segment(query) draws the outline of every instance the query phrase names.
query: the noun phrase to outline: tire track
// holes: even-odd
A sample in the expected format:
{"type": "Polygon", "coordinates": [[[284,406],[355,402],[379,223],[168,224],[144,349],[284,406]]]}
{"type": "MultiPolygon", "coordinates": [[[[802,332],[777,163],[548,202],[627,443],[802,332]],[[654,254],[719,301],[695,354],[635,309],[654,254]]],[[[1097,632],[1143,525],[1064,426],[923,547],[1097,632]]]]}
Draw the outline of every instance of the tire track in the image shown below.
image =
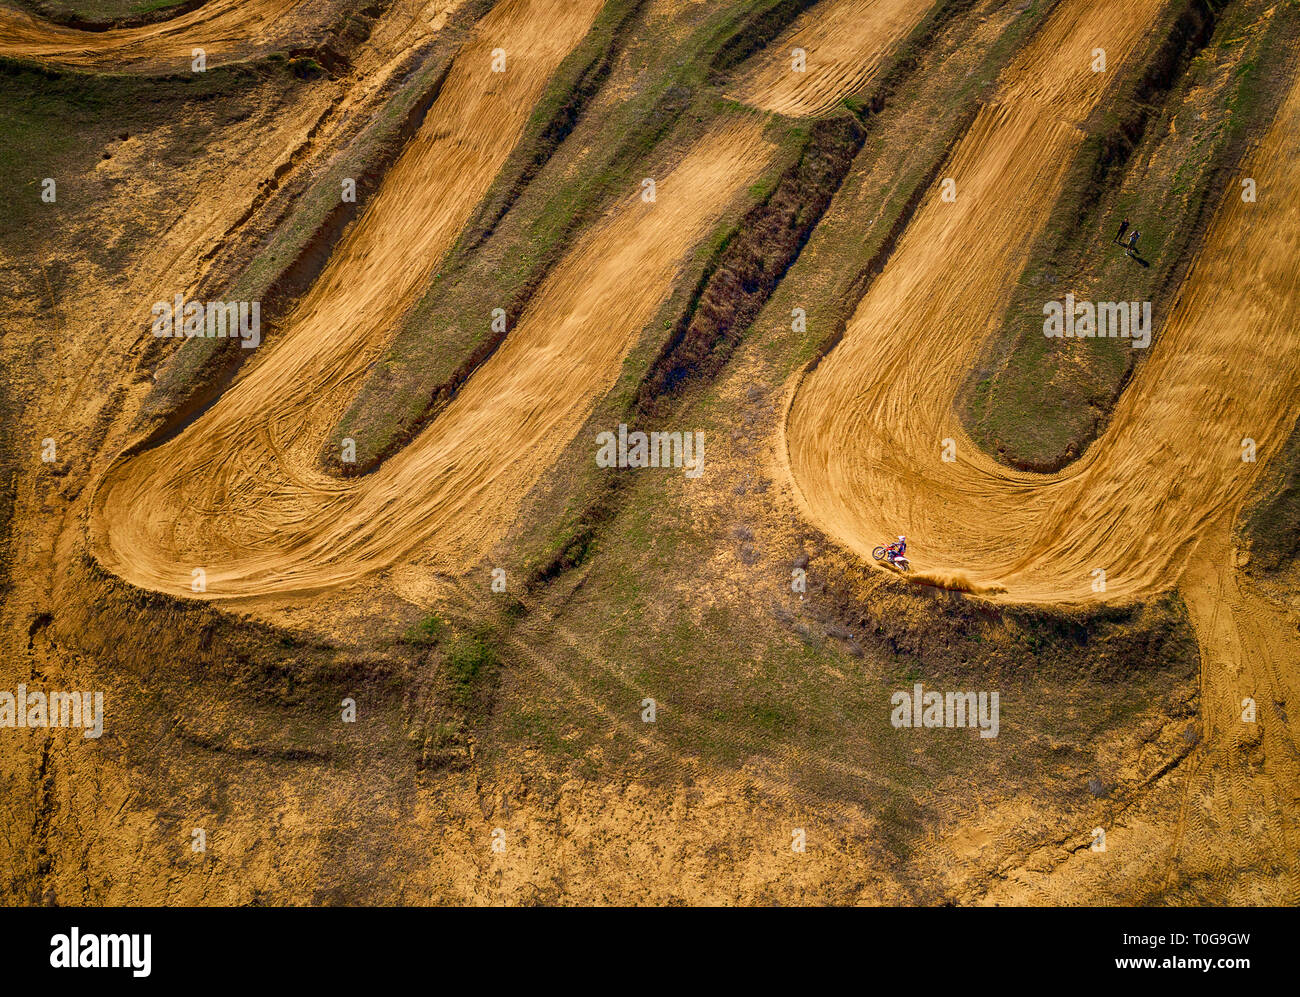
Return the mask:
{"type": "Polygon", "coordinates": [[[935,0],[827,0],[801,15],[769,48],[756,58],[757,66],[736,90],[735,99],[764,109],[791,116],[816,116],[834,109],[844,97],[860,91],[879,70],[893,45],[881,45],[881,39],[901,39],[931,8],[935,0]],[[792,71],[795,50],[803,51],[806,68],[798,72],[792,71]]]}

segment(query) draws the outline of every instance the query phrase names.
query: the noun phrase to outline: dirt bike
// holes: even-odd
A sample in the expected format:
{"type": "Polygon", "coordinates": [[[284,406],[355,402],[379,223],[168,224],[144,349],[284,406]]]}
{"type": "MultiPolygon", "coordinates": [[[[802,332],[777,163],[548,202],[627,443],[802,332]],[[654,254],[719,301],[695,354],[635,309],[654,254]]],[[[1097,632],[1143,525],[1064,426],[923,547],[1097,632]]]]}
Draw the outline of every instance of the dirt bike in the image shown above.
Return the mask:
{"type": "Polygon", "coordinates": [[[895,551],[892,546],[879,546],[872,551],[873,558],[877,561],[885,561],[902,571],[909,570],[910,564],[906,556],[895,551]]]}

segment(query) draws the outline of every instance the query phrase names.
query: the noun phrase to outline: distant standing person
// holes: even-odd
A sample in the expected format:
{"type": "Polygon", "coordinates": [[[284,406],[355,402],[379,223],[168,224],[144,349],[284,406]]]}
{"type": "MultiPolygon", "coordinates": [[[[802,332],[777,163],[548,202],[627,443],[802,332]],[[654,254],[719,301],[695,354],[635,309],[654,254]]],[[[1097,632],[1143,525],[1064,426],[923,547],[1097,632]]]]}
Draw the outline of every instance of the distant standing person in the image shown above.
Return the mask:
{"type": "Polygon", "coordinates": [[[1123,245],[1123,237],[1129,226],[1129,222],[1127,218],[1124,218],[1121,222],[1117,233],[1113,240],[1115,244],[1123,245]]]}
{"type": "Polygon", "coordinates": [[[1140,236],[1140,232],[1134,228],[1128,239],[1126,253],[1130,256],[1135,256],[1137,253],[1137,244],[1140,236]]]}

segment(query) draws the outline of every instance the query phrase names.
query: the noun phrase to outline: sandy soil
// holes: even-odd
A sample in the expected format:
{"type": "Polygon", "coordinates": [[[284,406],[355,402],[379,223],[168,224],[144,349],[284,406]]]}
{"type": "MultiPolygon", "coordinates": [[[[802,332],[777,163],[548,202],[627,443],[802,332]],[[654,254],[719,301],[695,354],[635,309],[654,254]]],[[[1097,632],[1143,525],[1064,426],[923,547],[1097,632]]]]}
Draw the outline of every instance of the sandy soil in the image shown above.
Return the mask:
{"type": "Polygon", "coordinates": [[[756,57],[747,76],[735,90],[735,98],[761,108],[792,116],[809,116],[830,112],[843,98],[862,89],[877,72],[892,47],[914,27],[933,5],[932,0],[831,0],[806,11],[781,36],[756,57]],[[792,73],[792,53],[798,48],[804,51],[805,71],[792,73]]]}
{"type": "MultiPolygon", "coordinates": [[[[1231,878],[1224,828],[1243,867],[1277,866],[1276,884],[1243,899],[1297,901],[1294,825],[1300,770],[1282,704],[1293,702],[1299,653],[1293,622],[1240,578],[1224,538],[1259,465],[1240,462],[1240,438],[1256,438],[1263,464],[1295,417],[1300,364],[1286,309],[1300,290],[1293,138],[1300,123],[1300,86],[1246,166],[1264,192],[1258,204],[1224,203],[1155,350],[1128,390],[1106,435],[1062,474],[1016,475],[981,455],[960,430],[952,399],[984,333],[997,319],[1091,112],[1154,18],[1158,2],[1066,1],[1011,67],[943,171],[958,184],[953,204],[932,193],[830,355],[788,392],[783,467],[808,520],[860,557],[899,531],[909,534],[919,577],[1009,600],[1054,603],[1131,599],[1181,585],[1203,646],[1202,731],[1172,830],[1156,816],[1136,815],[1128,829],[1149,875],[1231,878]],[[1235,722],[1244,695],[1256,698],[1262,721],[1249,728],[1235,722]],[[1087,64],[1095,47],[1105,46],[1112,72],[1094,76],[1087,64]],[[944,439],[956,441],[956,462],[940,460],[944,439]],[[1106,570],[1106,591],[1092,591],[1096,568],[1106,570]]],[[[600,0],[502,0],[458,57],[437,104],[297,310],[217,404],[167,444],[127,459],[95,458],[102,472],[90,498],[90,546],[103,565],[137,587],[258,606],[344,585],[416,557],[453,572],[504,534],[524,497],[617,377],[624,357],[668,292],[683,258],[772,160],[760,115],[734,114],[662,170],[654,205],[631,192],[560,261],[500,348],[433,424],[373,475],[343,482],[320,472],[320,444],[514,146],[548,74],[592,24],[600,0]],[[511,71],[488,73],[489,51],[507,48],[511,71]],[[206,570],[207,592],[191,592],[192,568],[206,570]]],[[[788,828],[810,818],[779,797],[785,774],[757,782],[775,799],[746,810],[735,783],[700,782],[664,812],[660,789],[565,787],[559,819],[543,807],[500,819],[521,841],[524,860],[502,870],[461,821],[436,848],[443,865],[412,878],[401,899],[527,900],[539,868],[562,878],[565,860],[603,871],[560,899],[663,898],[667,880],[685,901],[724,901],[789,873],[788,828]],[[712,814],[725,813],[723,840],[752,857],[724,884],[694,855],[716,846],[712,814]],[[616,845],[648,885],[634,887],[606,851],[616,845]]],[[[867,82],[928,4],[830,0],[796,21],[735,91],[747,102],[786,114],[821,114],[867,82]],[[790,47],[808,50],[809,73],[788,74],[790,47]]],[[[222,56],[304,10],[304,3],[214,2],[162,25],[87,35],[0,11],[0,52],[76,66],[144,68],[187,59],[197,37],[222,56]]],[[[203,271],[199,254],[232,230],[256,181],[284,158],[267,153],[200,193],[124,290],[94,293],[98,312],[113,314],[120,301],[161,300],[203,271]]],[[[66,347],[70,367],[37,410],[41,419],[96,421],[83,389],[132,369],[132,344],[73,329],[66,347]]],[[[451,4],[408,4],[382,23],[358,62],[357,101],[373,93],[451,4]]],[[[857,898],[907,899],[875,854],[863,854],[847,830],[825,863],[794,873],[790,896],[833,896],[846,874],[878,883],[857,898]]],[[[33,576],[77,560],[81,509],[23,484],[19,511],[49,515],[58,539],[22,537],[33,576]]],[[[1098,871],[1069,861],[1041,872],[1025,867],[987,900],[1057,903],[1098,871]]],[[[138,895],[172,901],[248,900],[234,874],[202,884],[117,882],[119,902],[138,895]]],[[[293,828],[313,841],[311,823],[328,811],[326,790],[287,782],[263,787],[293,828]]],[[[96,844],[99,866],[128,865],[151,817],[128,808],[124,832],[96,844]]],[[[447,814],[488,816],[481,787],[449,779],[447,814]]],[[[255,781],[229,822],[251,841],[263,825],[255,781]]],[[[35,582],[7,617],[14,646],[42,604],[35,582]]],[[[127,807],[128,776],[113,770],[95,806],[127,807]]],[[[990,839],[988,819],[942,846],[960,856],[990,839]]],[[[302,143],[327,102],[324,96],[285,133],[302,143]]],[[[328,875],[325,856],[303,853],[302,881],[328,875]]],[[[404,831],[445,834],[422,809],[404,831]]],[[[875,819],[865,811],[837,819],[864,828],[875,819]]],[[[75,813],[74,779],[58,783],[75,813]]]]}

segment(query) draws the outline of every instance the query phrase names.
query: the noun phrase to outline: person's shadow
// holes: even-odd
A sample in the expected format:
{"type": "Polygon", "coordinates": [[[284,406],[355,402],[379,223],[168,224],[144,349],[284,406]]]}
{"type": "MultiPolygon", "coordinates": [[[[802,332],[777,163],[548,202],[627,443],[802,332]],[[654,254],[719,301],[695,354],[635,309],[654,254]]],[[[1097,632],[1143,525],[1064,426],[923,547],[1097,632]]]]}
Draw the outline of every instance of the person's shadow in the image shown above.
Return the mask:
{"type": "Polygon", "coordinates": [[[1118,245],[1125,250],[1125,255],[1134,260],[1145,268],[1150,268],[1150,263],[1135,250],[1130,250],[1123,244],[1116,240],[1112,240],[1114,244],[1118,245]]]}

